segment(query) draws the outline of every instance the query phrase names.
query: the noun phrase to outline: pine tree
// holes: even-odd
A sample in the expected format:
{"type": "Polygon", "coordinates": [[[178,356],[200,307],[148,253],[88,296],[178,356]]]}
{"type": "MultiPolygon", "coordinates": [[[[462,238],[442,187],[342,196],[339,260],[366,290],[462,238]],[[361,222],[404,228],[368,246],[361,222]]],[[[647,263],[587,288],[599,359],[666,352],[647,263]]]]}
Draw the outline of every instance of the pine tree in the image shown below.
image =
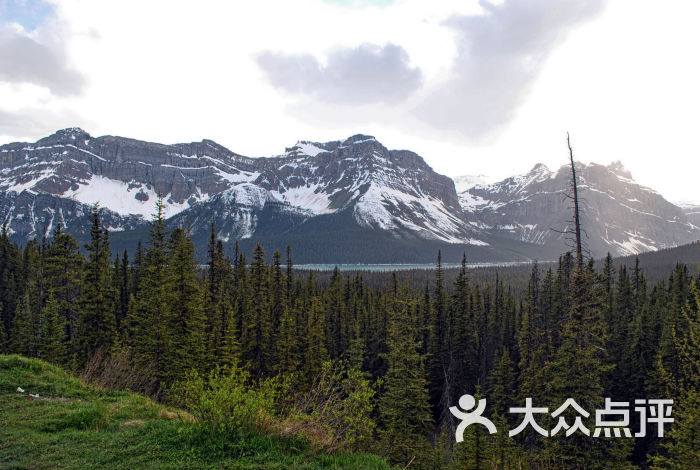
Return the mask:
{"type": "Polygon", "coordinates": [[[91,213],[90,218],[92,224],[90,244],[84,245],[88,253],[88,259],[84,267],[83,285],[82,294],[79,300],[79,339],[81,356],[79,362],[85,362],[89,355],[100,349],[108,353],[116,340],[116,323],[114,314],[116,294],[112,278],[112,271],[110,267],[110,259],[111,255],[107,231],[102,229],[100,222],[99,207],[96,203],[91,213]]]}
{"type": "Polygon", "coordinates": [[[700,391],[691,389],[682,399],[677,401],[674,407],[674,421],[673,425],[664,438],[661,444],[661,452],[656,455],[650,457],[651,470],[685,470],[697,467],[700,457],[700,447],[697,442],[700,437],[700,391]]]}
{"type": "Polygon", "coordinates": [[[130,273],[129,277],[130,281],[129,291],[130,295],[135,295],[138,291],[140,287],[141,281],[141,277],[143,270],[145,261],[145,257],[141,240],[139,240],[137,244],[137,248],[135,253],[134,262],[130,269],[130,273]]]}
{"type": "Polygon", "coordinates": [[[305,371],[306,377],[313,377],[321,371],[323,363],[329,360],[330,358],[326,345],[325,318],[325,311],[322,305],[321,300],[318,296],[312,295],[310,302],[310,307],[308,311],[306,341],[307,345],[305,357],[305,371]]]}
{"type": "Polygon", "coordinates": [[[546,367],[550,359],[550,347],[547,326],[543,313],[540,292],[540,281],[538,264],[534,263],[527,289],[522,312],[522,322],[519,340],[520,361],[519,368],[521,372],[520,391],[521,401],[528,397],[535,399],[544,396],[540,384],[548,381],[546,377],[546,367]]]}
{"type": "Polygon", "coordinates": [[[397,308],[389,322],[387,359],[388,369],[384,379],[384,391],[379,404],[379,415],[382,426],[379,431],[381,450],[392,463],[405,467],[415,458],[419,465],[428,453],[428,444],[425,437],[430,431],[432,423],[424,364],[424,358],[418,354],[419,345],[417,332],[409,317],[410,308],[409,299],[402,299],[397,304],[397,308]]]}
{"type": "Polygon", "coordinates": [[[243,321],[243,327],[241,333],[241,343],[244,360],[249,361],[256,373],[265,373],[270,362],[269,358],[272,351],[271,334],[272,326],[269,291],[270,287],[269,269],[265,261],[265,254],[262,247],[257,243],[253,253],[253,259],[250,266],[249,284],[250,288],[250,302],[243,321]]]}
{"type": "MultiPolygon", "coordinates": [[[[550,412],[556,409],[569,398],[573,398],[582,407],[590,412],[591,416],[583,421],[591,430],[593,426],[594,410],[603,408],[603,379],[610,369],[609,360],[606,349],[607,333],[602,314],[605,293],[600,284],[595,282],[595,275],[591,263],[587,266],[579,267],[573,273],[571,292],[571,306],[561,339],[561,345],[554,355],[550,368],[551,380],[546,388],[550,412]]],[[[568,468],[580,467],[589,469],[618,468],[625,468],[625,462],[631,448],[631,443],[620,439],[606,443],[606,437],[593,438],[578,432],[567,438],[548,439],[546,443],[549,455],[568,468]]],[[[570,408],[564,415],[568,423],[573,423],[575,415],[570,408]]]]}
{"type": "Polygon", "coordinates": [[[509,436],[507,430],[516,427],[512,420],[512,415],[507,412],[513,404],[512,399],[516,383],[515,373],[510,351],[504,348],[498,362],[490,375],[488,401],[490,413],[490,418],[499,431],[495,436],[488,436],[490,448],[490,468],[517,468],[517,464],[520,454],[513,438],[509,436]]]}
{"type": "Polygon", "coordinates": [[[79,321],[79,303],[81,295],[83,272],[85,260],[79,251],[78,243],[73,236],[62,231],[61,226],[57,225],[52,242],[46,251],[44,258],[44,271],[48,288],[52,290],[54,298],[57,303],[59,315],[66,326],[66,348],[67,360],[74,364],[76,363],[80,348],[78,335],[79,321]]]}
{"type": "Polygon", "coordinates": [[[285,304],[281,316],[276,345],[276,352],[275,356],[277,360],[275,370],[279,374],[288,374],[297,370],[299,363],[298,355],[297,328],[295,321],[295,315],[285,304]]]}
{"type": "Polygon", "coordinates": [[[39,244],[33,239],[25,247],[22,258],[22,275],[24,283],[24,287],[22,295],[15,310],[12,327],[10,331],[10,351],[32,357],[37,357],[39,352],[41,321],[41,313],[44,301],[43,296],[43,270],[42,255],[39,244]]]}
{"type": "Polygon", "coordinates": [[[473,393],[479,380],[479,368],[476,360],[478,356],[478,332],[471,306],[471,295],[469,281],[466,266],[466,256],[463,256],[461,266],[456,278],[450,307],[452,311],[451,316],[454,320],[454,335],[452,356],[455,366],[453,392],[450,398],[450,403],[456,402],[456,398],[464,393],[473,393]]]}
{"type": "Polygon", "coordinates": [[[205,340],[204,336],[205,322],[203,307],[202,291],[197,281],[197,263],[194,252],[194,246],[188,234],[181,228],[177,228],[172,232],[170,240],[171,250],[169,263],[172,279],[172,291],[170,311],[171,324],[169,333],[172,337],[167,362],[169,366],[169,381],[180,379],[192,370],[202,371],[204,363],[204,352],[205,340]]]}
{"type": "Polygon", "coordinates": [[[53,295],[53,292],[50,292],[42,313],[43,318],[41,324],[39,355],[44,360],[54,363],[63,363],[65,360],[65,320],[59,315],[59,305],[53,295]]]}
{"type": "Polygon", "coordinates": [[[38,351],[39,341],[39,333],[38,329],[39,323],[38,318],[32,310],[30,296],[28,292],[26,292],[19,300],[13,320],[9,342],[9,351],[15,353],[27,356],[36,356],[38,351]]]}
{"type": "Polygon", "coordinates": [[[131,306],[127,323],[130,329],[129,341],[136,364],[152,366],[156,373],[155,381],[159,384],[164,384],[168,377],[169,365],[168,361],[173,338],[170,329],[172,322],[170,308],[173,304],[172,276],[169,270],[166,248],[166,236],[163,200],[159,198],[156,205],[156,212],[152,221],[148,248],[140,275],[139,286],[131,306]]]}
{"type": "MultiPolygon", "coordinates": [[[[668,396],[680,396],[684,387],[684,382],[687,378],[687,374],[683,369],[687,366],[681,349],[686,341],[691,338],[690,333],[693,325],[692,320],[697,310],[698,301],[691,294],[691,285],[686,266],[678,264],[675,268],[670,280],[669,296],[656,360],[657,380],[661,386],[659,391],[668,396]]],[[[688,344],[692,345],[695,341],[691,340],[688,344]]]]}
{"type": "Polygon", "coordinates": [[[127,316],[131,282],[128,253],[125,248],[121,261],[118,256],[115,259],[115,286],[117,293],[116,322],[120,326],[123,320],[127,316]]]}
{"type": "Polygon", "coordinates": [[[5,346],[9,349],[9,334],[12,328],[14,315],[20,299],[23,294],[24,287],[22,277],[22,253],[18,246],[11,242],[8,236],[7,229],[7,224],[5,221],[0,230],[0,327],[3,330],[0,335],[5,337],[5,346]]]}
{"type": "Polygon", "coordinates": [[[7,335],[3,319],[3,307],[0,302],[0,354],[5,353],[7,346],[7,335]]]}
{"type": "MultiPolygon", "coordinates": [[[[494,450],[492,446],[494,440],[486,428],[478,424],[473,424],[465,429],[463,436],[463,442],[455,444],[454,451],[454,460],[452,468],[462,470],[489,470],[493,468],[492,463],[493,458],[492,455],[494,450]]],[[[474,396],[477,401],[483,397],[477,386],[477,391],[474,396]]]]}

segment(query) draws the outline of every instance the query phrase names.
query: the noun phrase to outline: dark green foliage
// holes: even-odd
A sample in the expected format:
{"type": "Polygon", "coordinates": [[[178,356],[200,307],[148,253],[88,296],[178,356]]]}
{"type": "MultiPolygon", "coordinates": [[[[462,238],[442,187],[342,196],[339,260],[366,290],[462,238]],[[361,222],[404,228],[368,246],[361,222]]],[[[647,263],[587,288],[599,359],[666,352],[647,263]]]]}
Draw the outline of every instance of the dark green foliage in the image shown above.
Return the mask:
{"type": "Polygon", "coordinates": [[[394,463],[405,466],[415,458],[419,464],[426,458],[428,445],[425,439],[431,428],[432,420],[430,415],[428,390],[423,358],[419,353],[418,334],[410,319],[412,305],[407,300],[396,301],[388,332],[388,369],[384,381],[385,392],[380,400],[379,409],[381,427],[379,433],[383,453],[394,463]]]}
{"type": "Polygon", "coordinates": [[[127,325],[129,333],[127,344],[131,347],[135,361],[140,365],[151,364],[156,372],[158,382],[164,383],[169,374],[168,370],[172,340],[170,328],[172,324],[171,311],[173,303],[172,274],[168,267],[169,260],[166,247],[166,235],[162,200],[159,199],[156,213],[152,222],[148,248],[140,276],[140,282],[127,318],[127,325]]]}
{"type": "Polygon", "coordinates": [[[83,360],[99,349],[109,351],[112,347],[116,339],[115,303],[116,295],[110,264],[111,251],[109,245],[108,232],[100,226],[99,207],[95,204],[91,217],[92,222],[90,243],[85,246],[88,252],[88,258],[83,269],[82,294],[78,302],[79,308],[78,325],[79,347],[83,360]]]}
{"type": "Polygon", "coordinates": [[[171,300],[169,332],[171,339],[166,355],[165,361],[168,365],[169,382],[180,379],[191,370],[202,370],[205,366],[204,359],[205,335],[205,317],[203,309],[203,303],[202,290],[197,280],[197,263],[194,257],[194,247],[187,233],[179,227],[171,233],[169,266],[171,273],[171,300]]]}
{"type": "MultiPolygon", "coordinates": [[[[79,353],[80,344],[78,335],[79,319],[79,313],[83,274],[83,268],[85,261],[79,250],[77,241],[70,235],[62,232],[59,224],[54,233],[53,239],[44,255],[44,269],[47,287],[53,291],[53,296],[57,303],[58,313],[65,325],[68,343],[65,351],[67,355],[66,360],[76,358],[79,353]]],[[[103,249],[103,255],[108,253],[103,249]]]]}
{"type": "Polygon", "coordinates": [[[54,363],[65,363],[66,330],[64,318],[60,315],[58,302],[53,295],[51,290],[42,313],[40,336],[39,357],[47,361],[54,363]]]}
{"type": "MultiPolygon", "coordinates": [[[[608,256],[598,269],[580,262],[567,252],[556,265],[537,265],[485,272],[467,270],[465,255],[460,269],[444,270],[439,255],[436,271],[394,274],[295,271],[288,248],[285,267],[278,251],[268,263],[262,246],[256,245],[249,262],[237,242],[233,247],[234,259],[226,257],[230,249],[211,228],[207,266],[200,267],[195,258],[195,247],[186,229],[176,228],[167,233],[160,200],[146,249],[114,258],[109,250],[109,234],[101,227],[97,207],[92,213],[91,239],[84,257],[74,239],[57,228],[49,241],[28,243],[22,251],[0,232],[0,348],[72,367],[100,364],[118,364],[119,371],[145,371],[157,396],[185,377],[206,377],[215,369],[221,378],[243,373],[250,384],[274,379],[294,384],[294,391],[279,397],[282,407],[302,397],[318,397],[284,425],[305,432],[309,439],[335,439],[322,421],[339,418],[314,391],[330,360],[343,360],[339,375],[356,384],[384,381],[375,400],[379,409],[369,418],[378,425],[361,440],[397,464],[417,468],[626,468],[632,465],[683,469],[697,460],[697,395],[700,372],[700,332],[698,279],[685,265],[677,265],[668,277],[650,282],[639,261],[622,267],[608,256]],[[522,405],[526,397],[553,411],[571,397],[592,415],[585,423],[592,430],[596,408],[602,407],[603,399],[673,398],[676,421],[664,438],[610,439],[582,436],[542,438],[529,428],[512,439],[507,433],[520,423],[508,408],[522,405]],[[479,425],[468,427],[463,444],[454,445],[455,420],[449,410],[463,393],[483,394],[488,403],[485,414],[500,431],[491,436],[479,425]]],[[[369,395],[335,387],[329,393],[361,404],[369,395]]],[[[230,442],[209,434],[222,453],[241,438],[232,436],[230,442]]],[[[557,423],[549,416],[537,420],[549,430],[557,423]]],[[[630,426],[634,433],[639,427],[639,417],[633,411],[630,426]]],[[[125,383],[111,380],[107,370],[102,383],[125,383]]]]}

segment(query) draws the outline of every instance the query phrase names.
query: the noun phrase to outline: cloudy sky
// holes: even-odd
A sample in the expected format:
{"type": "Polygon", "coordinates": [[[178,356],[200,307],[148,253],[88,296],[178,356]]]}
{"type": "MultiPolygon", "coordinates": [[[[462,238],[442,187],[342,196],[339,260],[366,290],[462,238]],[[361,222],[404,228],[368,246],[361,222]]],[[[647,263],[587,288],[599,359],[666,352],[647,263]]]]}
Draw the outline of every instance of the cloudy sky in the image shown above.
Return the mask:
{"type": "Polygon", "coordinates": [[[37,139],[63,127],[81,126],[93,135],[113,134],[166,143],[211,139],[250,157],[279,154],[298,140],[333,141],[358,133],[372,134],[388,147],[418,151],[436,170],[449,176],[484,174],[494,179],[529,170],[538,161],[555,168],[567,161],[566,132],[571,132],[576,159],[607,164],[620,159],[638,181],[658,190],[670,200],[700,203],[700,153],[696,136],[700,127],[700,62],[698,58],[700,2],[677,0],[430,0],[282,0],[278,1],[68,0],[62,1],[0,0],[0,143],[37,139]]]}

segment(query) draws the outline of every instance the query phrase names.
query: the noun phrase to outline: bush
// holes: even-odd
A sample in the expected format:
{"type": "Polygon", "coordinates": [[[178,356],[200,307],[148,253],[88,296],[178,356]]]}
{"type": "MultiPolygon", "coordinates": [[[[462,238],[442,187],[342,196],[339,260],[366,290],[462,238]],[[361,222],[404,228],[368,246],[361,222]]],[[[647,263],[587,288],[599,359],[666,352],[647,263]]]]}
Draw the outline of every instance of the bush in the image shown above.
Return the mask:
{"type": "Polygon", "coordinates": [[[184,381],[176,383],[172,388],[169,395],[176,404],[185,408],[196,418],[198,423],[210,429],[230,435],[253,431],[271,431],[275,423],[275,400],[281,388],[276,380],[268,379],[255,384],[247,371],[237,366],[233,366],[225,372],[218,368],[212,370],[206,378],[194,371],[190,372],[184,381]]]}
{"type": "Polygon", "coordinates": [[[323,363],[322,371],[314,378],[310,390],[296,398],[292,411],[285,421],[284,432],[290,434],[300,434],[308,438],[312,446],[317,450],[363,450],[368,442],[372,440],[376,425],[371,416],[374,408],[372,403],[376,390],[362,372],[354,369],[348,369],[345,362],[323,363]]]}
{"type": "Polygon", "coordinates": [[[109,390],[128,390],[154,397],[159,397],[161,392],[156,379],[154,364],[136,365],[128,348],[122,347],[106,355],[101,348],[97,350],[91,355],[84,368],[78,374],[79,380],[109,390]]]}
{"type": "Polygon", "coordinates": [[[376,426],[371,417],[373,409],[372,400],[377,392],[361,372],[346,368],[346,363],[324,363],[322,370],[313,380],[309,390],[294,396],[290,393],[295,376],[280,376],[255,382],[247,371],[237,366],[224,371],[217,368],[204,377],[195,371],[190,372],[184,380],[174,385],[169,392],[170,401],[188,410],[195,418],[202,433],[214,433],[232,440],[240,434],[253,432],[268,435],[272,434],[290,439],[300,438],[309,443],[314,450],[360,450],[372,439],[376,426]]]}

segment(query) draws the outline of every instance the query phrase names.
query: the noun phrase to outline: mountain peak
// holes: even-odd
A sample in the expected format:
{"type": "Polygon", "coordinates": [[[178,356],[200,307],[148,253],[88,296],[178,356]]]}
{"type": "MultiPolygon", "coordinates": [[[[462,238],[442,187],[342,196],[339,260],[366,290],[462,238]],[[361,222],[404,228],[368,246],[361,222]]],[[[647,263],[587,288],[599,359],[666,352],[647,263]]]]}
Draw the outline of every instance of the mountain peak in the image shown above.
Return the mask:
{"type": "Polygon", "coordinates": [[[74,140],[80,138],[91,138],[90,134],[79,127],[69,127],[71,128],[66,128],[59,130],[54,133],[54,136],[68,138],[70,138],[74,140]]]}
{"type": "Polygon", "coordinates": [[[349,145],[361,143],[369,141],[373,141],[376,142],[376,138],[374,136],[361,134],[357,134],[347,138],[343,143],[343,145],[349,145]]]}
{"type": "Polygon", "coordinates": [[[633,179],[632,178],[631,172],[625,168],[621,161],[617,160],[609,164],[606,168],[617,175],[622,176],[629,179],[633,179]]]}
{"type": "Polygon", "coordinates": [[[61,143],[65,144],[67,143],[74,144],[74,143],[87,140],[91,138],[90,134],[78,127],[72,127],[59,130],[53,134],[37,141],[37,143],[42,144],[61,143]]]}
{"type": "Polygon", "coordinates": [[[552,172],[550,170],[545,164],[541,163],[537,163],[529,172],[529,174],[548,174],[552,172]]]}

